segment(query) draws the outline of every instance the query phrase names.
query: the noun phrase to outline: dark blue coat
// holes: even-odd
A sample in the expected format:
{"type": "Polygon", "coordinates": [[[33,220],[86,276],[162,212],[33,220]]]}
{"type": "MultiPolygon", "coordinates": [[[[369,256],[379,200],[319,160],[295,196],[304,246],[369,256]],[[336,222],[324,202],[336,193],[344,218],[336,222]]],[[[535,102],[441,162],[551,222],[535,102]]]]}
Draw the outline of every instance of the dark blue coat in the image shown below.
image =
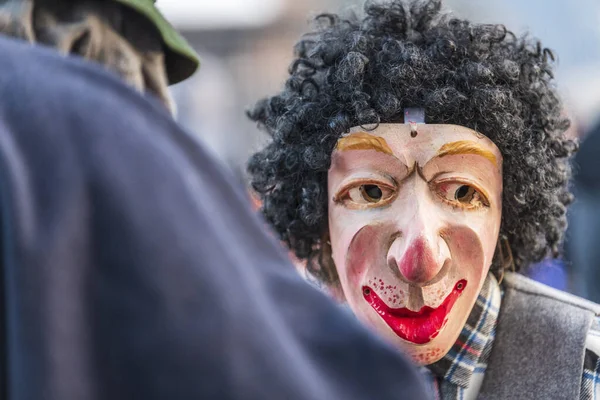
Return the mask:
{"type": "Polygon", "coordinates": [[[328,400],[424,398],[418,374],[400,355],[380,342],[325,297],[299,278],[278,245],[262,232],[263,225],[247,207],[248,201],[229,175],[154,102],[140,96],[107,73],[84,61],[63,59],[51,51],[0,38],[0,201],[2,269],[0,276],[0,394],[2,398],[39,400],[134,399],[319,399],[328,400]]]}

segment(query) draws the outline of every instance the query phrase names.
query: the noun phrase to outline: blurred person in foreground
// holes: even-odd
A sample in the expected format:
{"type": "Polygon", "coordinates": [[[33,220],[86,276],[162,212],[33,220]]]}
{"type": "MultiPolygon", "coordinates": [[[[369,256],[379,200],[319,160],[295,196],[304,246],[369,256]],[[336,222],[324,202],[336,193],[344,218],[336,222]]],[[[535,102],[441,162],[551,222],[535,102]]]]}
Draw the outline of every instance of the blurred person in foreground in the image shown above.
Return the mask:
{"type": "Polygon", "coordinates": [[[333,297],[347,304],[360,320],[421,364],[438,399],[594,399],[600,392],[600,306],[527,279],[522,273],[532,263],[558,255],[566,226],[566,206],[573,200],[569,190],[570,158],[578,146],[564,134],[569,125],[553,82],[554,55],[535,40],[509,32],[504,26],[478,24],[442,13],[440,0],[412,1],[366,2],[364,16],[325,14],[317,18],[319,26],[299,40],[287,82],[281,92],[259,102],[249,114],[273,139],[249,160],[252,189],[259,195],[265,218],[313,276],[333,297]]]}
{"type": "Polygon", "coordinates": [[[99,63],[122,78],[126,82],[140,92],[146,92],[156,97],[174,113],[174,106],[168,91],[168,85],[180,82],[191,76],[199,65],[198,56],[186,41],[169,23],[155,6],[155,0],[0,0],[0,33],[35,43],[53,47],[62,54],[80,56],[88,60],[99,63]]]}
{"type": "Polygon", "coordinates": [[[207,152],[185,133],[158,103],[149,101],[91,63],[60,57],[54,51],[0,37],[0,160],[2,243],[0,330],[0,398],[9,400],[166,399],[424,399],[418,373],[395,350],[376,339],[324,295],[299,278],[280,248],[264,234],[262,225],[248,208],[245,196],[207,152]]]}

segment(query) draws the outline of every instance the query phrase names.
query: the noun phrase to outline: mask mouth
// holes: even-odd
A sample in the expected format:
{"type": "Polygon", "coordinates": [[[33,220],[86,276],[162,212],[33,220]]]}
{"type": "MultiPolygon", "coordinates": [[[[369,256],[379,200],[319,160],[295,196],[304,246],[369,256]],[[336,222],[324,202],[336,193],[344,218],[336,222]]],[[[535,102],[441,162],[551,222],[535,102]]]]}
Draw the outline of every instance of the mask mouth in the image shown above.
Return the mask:
{"type": "Polygon", "coordinates": [[[406,308],[391,308],[379,297],[373,289],[368,286],[362,286],[363,294],[364,298],[393,331],[402,339],[417,344],[424,344],[428,343],[438,335],[447,323],[447,317],[456,301],[460,296],[466,287],[467,281],[463,279],[457,282],[452,290],[440,305],[436,308],[425,306],[418,311],[413,311],[406,308]]]}

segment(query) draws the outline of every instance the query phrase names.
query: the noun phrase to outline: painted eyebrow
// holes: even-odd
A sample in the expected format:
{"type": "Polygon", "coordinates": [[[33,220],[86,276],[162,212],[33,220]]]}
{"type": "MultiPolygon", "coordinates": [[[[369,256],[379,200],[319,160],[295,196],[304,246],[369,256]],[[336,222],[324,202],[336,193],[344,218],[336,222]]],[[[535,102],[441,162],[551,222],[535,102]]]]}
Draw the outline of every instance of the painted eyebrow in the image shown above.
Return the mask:
{"type": "Polygon", "coordinates": [[[475,142],[471,141],[455,141],[457,142],[446,143],[441,147],[435,157],[442,157],[450,155],[465,154],[472,154],[481,156],[487,159],[491,162],[497,167],[498,162],[496,156],[490,151],[484,148],[475,142]]]}
{"type": "Polygon", "coordinates": [[[358,132],[339,139],[335,149],[339,151],[362,150],[373,150],[394,156],[393,152],[383,137],[371,135],[365,132],[358,132]]]}

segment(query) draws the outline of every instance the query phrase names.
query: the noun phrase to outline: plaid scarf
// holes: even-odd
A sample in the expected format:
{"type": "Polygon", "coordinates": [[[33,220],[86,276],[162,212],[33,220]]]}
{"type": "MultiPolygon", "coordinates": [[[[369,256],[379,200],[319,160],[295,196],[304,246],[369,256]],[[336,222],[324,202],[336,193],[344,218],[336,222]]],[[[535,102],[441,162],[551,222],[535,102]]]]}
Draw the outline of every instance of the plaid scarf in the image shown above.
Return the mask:
{"type": "MultiPolygon", "coordinates": [[[[456,342],[445,356],[435,363],[422,368],[423,373],[427,376],[435,399],[450,400],[458,399],[463,400],[476,399],[482,384],[494,340],[498,315],[502,300],[503,292],[495,277],[490,273],[486,279],[471,313],[456,342]]],[[[598,356],[600,352],[600,318],[595,318],[587,338],[580,399],[600,399],[600,360],[598,356]]]]}

